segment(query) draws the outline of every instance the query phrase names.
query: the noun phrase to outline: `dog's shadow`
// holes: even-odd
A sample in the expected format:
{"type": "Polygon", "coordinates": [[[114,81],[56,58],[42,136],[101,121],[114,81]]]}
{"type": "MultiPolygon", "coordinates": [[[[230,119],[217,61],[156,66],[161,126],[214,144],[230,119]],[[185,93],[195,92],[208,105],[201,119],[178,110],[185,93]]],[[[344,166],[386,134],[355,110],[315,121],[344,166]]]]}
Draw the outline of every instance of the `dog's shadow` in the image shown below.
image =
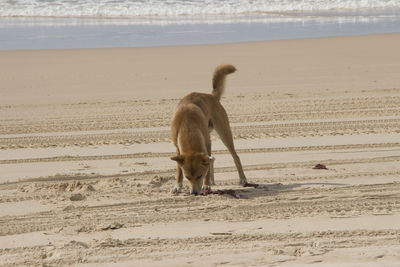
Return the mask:
{"type": "Polygon", "coordinates": [[[205,192],[201,195],[205,196],[213,194],[220,195],[224,195],[232,197],[238,199],[251,199],[261,197],[270,196],[274,196],[284,192],[292,190],[296,188],[307,186],[323,185],[330,186],[344,186],[347,184],[337,183],[301,183],[287,184],[276,183],[272,184],[247,184],[245,187],[237,189],[224,189],[214,190],[207,192],[205,192]]]}

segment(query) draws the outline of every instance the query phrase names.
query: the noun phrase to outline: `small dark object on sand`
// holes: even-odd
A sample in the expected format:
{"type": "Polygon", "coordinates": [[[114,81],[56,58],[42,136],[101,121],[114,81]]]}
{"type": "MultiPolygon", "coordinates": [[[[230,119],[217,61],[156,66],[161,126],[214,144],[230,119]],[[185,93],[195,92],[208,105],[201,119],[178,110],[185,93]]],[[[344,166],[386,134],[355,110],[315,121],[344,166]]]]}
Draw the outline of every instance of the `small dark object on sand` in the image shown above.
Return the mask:
{"type": "Polygon", "coordinates": [[[113,223],[111,224],[110,224],[101,228],[101,230],[113,230],[122,228],[124,225],[125,224],[117,223],[113,223]]]}
{"type": "Polygon", "coordinates": [[[250,187],[257,188],[259,187],[259,184],[249,183],[247,183],[242,186],[246,187],[250,187]]]}
{"type": "Polygon", "coordinates": [[[232,233],[228,232],[213,232],[209,234],[213,235],[224,236],[228,235],[232,235],[232,233]]]}
{"type": "Polygon", "coordinates": [[[313,169],[323,169],[327,170],[328,168],[323,164],[318,164],[314,166],[313,169]]]}
{"type": "Polygon", "coordinates": [[[71,195],[70,200],[73,201],[80,201],[85,199],[85,196],[79,193],[71,195]]]}

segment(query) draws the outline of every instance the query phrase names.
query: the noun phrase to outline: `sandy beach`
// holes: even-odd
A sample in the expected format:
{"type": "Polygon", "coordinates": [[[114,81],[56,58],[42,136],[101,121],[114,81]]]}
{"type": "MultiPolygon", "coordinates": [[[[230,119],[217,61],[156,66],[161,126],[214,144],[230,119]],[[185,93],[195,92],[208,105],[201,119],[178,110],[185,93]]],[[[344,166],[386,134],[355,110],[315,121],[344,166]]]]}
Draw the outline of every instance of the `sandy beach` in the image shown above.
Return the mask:
{"type": "Polygon", "coordinates": [[[0,51],[0,266],[7,266],[292,266],[398,266],[400,259],[400,34],[375,35],[272,41],[210,45],[133,48],[12,51],[0,51]],[[170,192],[174,185],[175,164],[169,158],[175,151],[170,139],[169,122],[179,99],[191,91],[210,92],[212,71],[220,63],[233,63],[239,71],[228,77],[227,86],[222,102],[229,116],[237,150],[249,181],[261,185],[257,188],[243,188],[238,185],[238,177],[232,158],[217,136],[213,134],[216,180],[215,191],[234,190],[234,194],[214,194],[206,196],[188,196],[189,184],[184,182],[184,193],[174,197],[170,192]],[[328,169],[312,169],[316,164],[324,164],[328,169]]]}

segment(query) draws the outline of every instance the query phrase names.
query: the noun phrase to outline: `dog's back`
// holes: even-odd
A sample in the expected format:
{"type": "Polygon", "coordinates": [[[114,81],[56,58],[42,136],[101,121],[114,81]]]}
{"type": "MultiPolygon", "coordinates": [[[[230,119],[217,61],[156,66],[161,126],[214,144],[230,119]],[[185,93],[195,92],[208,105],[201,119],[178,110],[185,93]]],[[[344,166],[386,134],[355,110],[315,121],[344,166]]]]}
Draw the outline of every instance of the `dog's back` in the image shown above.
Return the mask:
{"type": "Polygon", "coordinates": [[[183,123],[188,124],[192,127],[199,127],[203,129],[209,128],[210,124],[213,125],[212,121],[209,120],[213,117],[213,115],[221,112],[225,113],[225,111],[220,104],[219,101],[224,91],[225,85],[226,75],[235,72],[236,68],[230,64],[222,64],[215,68],[212,79],[213,89],[211,94],[197,93],[198,92],[191,93],[183,98],[178,105],[173,118],[172,121],[171,131],[173,143],[177,146],[177,139],[178,133],[183,123]]]}

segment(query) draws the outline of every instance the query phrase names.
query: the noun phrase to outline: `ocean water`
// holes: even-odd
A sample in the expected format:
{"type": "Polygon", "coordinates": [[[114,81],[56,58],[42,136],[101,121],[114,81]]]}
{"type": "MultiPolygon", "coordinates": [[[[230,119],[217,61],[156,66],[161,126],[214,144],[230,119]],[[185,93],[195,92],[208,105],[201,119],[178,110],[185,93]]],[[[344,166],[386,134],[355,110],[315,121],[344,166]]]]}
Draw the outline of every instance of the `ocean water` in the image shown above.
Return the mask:
{"type": "Polygon", "coordinates": [[[239,42],[269,40],[366,34],[400,32],[400,0],[245,0],[0,0],[0,50],[78,48],[157,46],[239,42]]]}
{"type": "Polygon", "coordinates": [[[400,8],[400,0],[8,0],[0,2],[0,16],[41,17],[90,17],[115,18],[126,17],[130,18],[137,17],[147,17],[151,16],[162,17],[197,16],[220,15],[255,15],[273,13],[278,14],[282,13],[306,11],[356,10],[384,8],[388,9],[395,8],[400,8]]]}

